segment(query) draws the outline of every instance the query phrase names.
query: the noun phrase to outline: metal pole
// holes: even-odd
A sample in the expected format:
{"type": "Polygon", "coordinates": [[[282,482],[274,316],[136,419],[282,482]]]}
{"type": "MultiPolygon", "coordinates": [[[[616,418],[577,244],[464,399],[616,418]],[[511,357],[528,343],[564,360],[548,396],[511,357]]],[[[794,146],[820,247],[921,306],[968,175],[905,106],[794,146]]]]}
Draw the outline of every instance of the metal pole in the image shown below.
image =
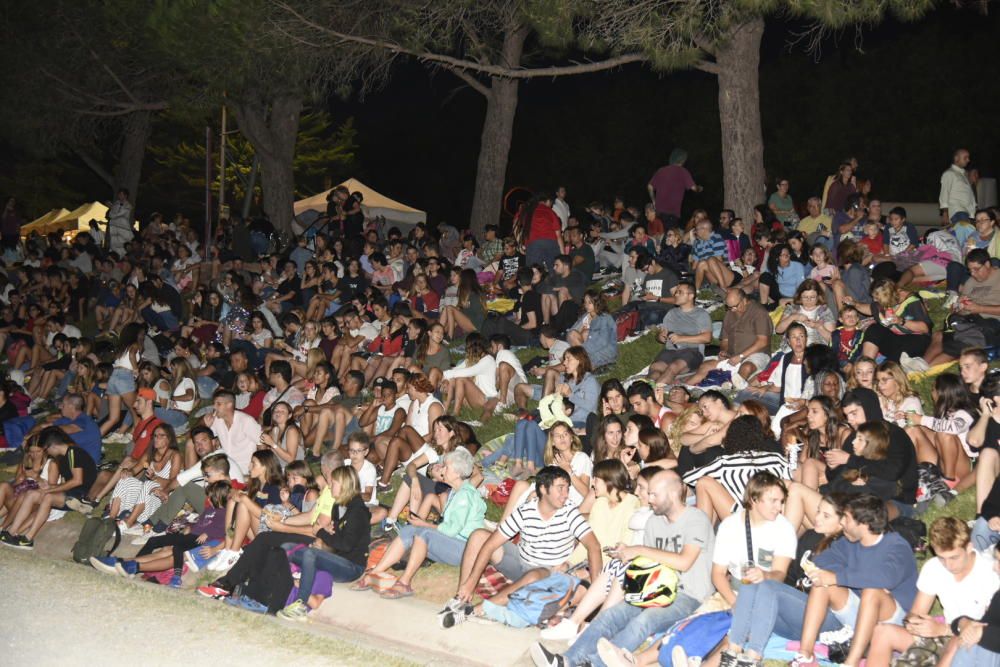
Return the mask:
{"type": "Polygon", "coordinates": [[[212,182],[212,131],[210,126],[206,126],[205,131],[206,142],[205,149],[205,224],[204,232],[205,234],[205,248],[206,256],[210,256],[211,240],[212,200],[212,194],[211,190],[212,182]]]}
{"type": "Polygon", "coordinates": [[[219,158],[220,166],[219,208],[219,219],[222,220],[225,205],[226,193],[226,143],[227,121],[227,110],[224,104],[222,110],[219,158]]]}

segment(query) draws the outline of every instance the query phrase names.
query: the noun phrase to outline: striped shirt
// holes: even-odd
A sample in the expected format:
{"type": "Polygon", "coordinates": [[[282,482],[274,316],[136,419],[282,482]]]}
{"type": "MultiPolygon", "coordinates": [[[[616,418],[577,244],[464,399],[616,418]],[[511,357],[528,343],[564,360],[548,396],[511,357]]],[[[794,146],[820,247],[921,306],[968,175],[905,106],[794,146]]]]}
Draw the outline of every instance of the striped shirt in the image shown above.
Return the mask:
{"type": "Polygon", "coordinates": [[[533,500],[518,507],[497,529],[507,538],[512,539],[517,533],[521,535],[518,547],[519,557],[528,565],[538,567],[554,567],[567,561],[572,553],[576,542],[592,532],[590,526],[574,505],[567,505],[557,510],[550,519],[545,520],[538,511],[538,500],[533,500]]]}
{"type": "Polygon", "coordinates": [[[728,249],[725,241],[720,234],[713,232],[708,240],[703,240],[697,237],[694,240],[691,255],[694,260],[699,261],[706,260],[712,257],[721,257],[725,260],[728,260],[728,249]]]}
{"type": "Polygon", "coordinates": [[[746,487],[750,479],[759,472],[764,471],[770,472],[781,479],[792,479],[788,459],[783,454],[772,452],[741,452],[732,454],[724,454],[705,466],[690,471],[682,478],[685,484],[694,486],[698,479],[708,476],[720,483],[732,497],[737,505],[742,505],[746,487]]]}

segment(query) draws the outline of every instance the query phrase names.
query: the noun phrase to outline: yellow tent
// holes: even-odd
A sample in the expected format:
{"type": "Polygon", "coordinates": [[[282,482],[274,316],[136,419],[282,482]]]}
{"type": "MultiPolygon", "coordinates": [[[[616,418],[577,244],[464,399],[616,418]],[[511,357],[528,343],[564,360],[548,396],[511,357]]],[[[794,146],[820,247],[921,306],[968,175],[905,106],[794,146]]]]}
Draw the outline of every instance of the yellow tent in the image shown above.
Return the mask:
{"type": "MultiPolygon", "coordinates": [[[[372,189],[356,179],[351,178],[339,185],[346,187],[351,192],[361,192],[363,196],[362,209],[367,219],[382,217],[389,223],[399,223],[413,225],[420,222],[426,222],[426,212],[416,209],[396,201],[372,189]]],[[[317,213],[325,213],[327,206],[327,197],[332,189],[294,203],[294,213],[297,217],[309,211],[313,211],[317,213]]]]}
{"type": "Polygon", "coordinates": [[[23,236],[33,232],[37,232],[42,235],[60,230],[71,237],[82,231],[88,231],[91,227],[92,221],[102,222],[106,219],[108,208],[105,204],[98,202],[88,202],[71,211],[61,210],[61,215],[54,216],[45,220],[46,216],[23,227],[21,231],[23,236]]]}
{"type": "Polygon", "coordinates": [[[45,227],[50,223],[70,213],[66,208],[58,208],[50,211],[44,215],[21,227],[21,233],[23,237],[35,232],[42,234],[45,227]]]}

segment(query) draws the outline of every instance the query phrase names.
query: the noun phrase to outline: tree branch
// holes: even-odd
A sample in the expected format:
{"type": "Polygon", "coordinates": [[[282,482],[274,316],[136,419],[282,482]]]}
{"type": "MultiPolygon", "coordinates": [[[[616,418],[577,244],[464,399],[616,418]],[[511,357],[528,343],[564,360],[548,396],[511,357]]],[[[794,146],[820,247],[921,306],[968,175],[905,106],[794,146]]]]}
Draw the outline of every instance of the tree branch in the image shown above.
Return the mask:
{"type": "Polygon", "coordinates": [[[489,97],[491,93],[491,89],[482,83],[473,76],[461,69],[444,65],[440,66],[459,78],[476,91],[485,97],[489,97]]]}
{"type": "Polygon", "coordinates": [[[105,170],[101,164],[89,154],[77,147],[73,147],[73,152],[99,177],[109,185],[112,189],[116,187],[115,181],[111,174],[105,170]]]}
{"type": "Polygon", "coordinates": [[[700,71],[712,74],[716,76],[720,75],[720,67],[715,63],[703,60],[696,62],[693,66],[694,68],[700,71]]]}
{"type": "Polygon", "coordinates": [[[502,65],[482,64],[471,60],[435,53],[407,48],[397,43],[379,39],[344,33],[319,24],[304,16],[298,11],[281,0],[274,0],[275,4],[294,16],[307,27],[333,37],[341,43],[350,43],[373,47],[394,53],[411,56],[423,62],[435,63],[447,67],[449,71],[469,70],[495,77],[515,79],[527,79],[543,77],[553,77],[597,72],[615,68],[627,64],[646,61],[647,57],[639,53],[616,56],[601,61],[580,63],[574,65],[533,68],[514,68],[502,65]]]}

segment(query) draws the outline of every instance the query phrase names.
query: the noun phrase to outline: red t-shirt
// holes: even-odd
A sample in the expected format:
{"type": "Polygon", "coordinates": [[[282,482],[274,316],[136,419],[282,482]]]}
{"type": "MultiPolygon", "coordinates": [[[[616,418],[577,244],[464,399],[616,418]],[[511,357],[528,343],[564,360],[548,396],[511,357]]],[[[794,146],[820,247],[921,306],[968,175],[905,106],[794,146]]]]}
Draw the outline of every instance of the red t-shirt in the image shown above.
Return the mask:
{"type": "Polygon", "coordinates": [[[657,212],[672,214],[679,217],[685,192],[695,186],[695,182],[689,172],[683,166],[675,165],[668,165],[657,170],[648,183],[655,189],[655,204],[657,212]]]}
{"type": "Polygon", "coordinates": [[[147,449],[152,439],[154,429],[160,424],[164,422],[154,415],[146,419],[140,420],[133,431],[133,438],[134,446],[131,454],[132,458],[137,460],[143,456],[147,449]]]}
{"type": "Polygon", "coordinates": [[[255,393],[251,398],[247,406],[241,410],[241,411],[257,420],[259,420],[263,410],[263,403],[266,393],[262,390],[255,393]]]}
{"type": "Polygon", "coordinates": [[[880,235],[875,238],[864,237],[861,241],[869,250],[874,255],[878,255],[882,253],[884,249],[884,239],[882,235],[880,235]]]}
{"type": "Polygon", "coordinates": [[[530,243],[539,240],[554,240],[558,242],[562,228],[561,221],[551,208],[543,203],[539,203],[532,214],[530,229],[526,243],[530,243]]]}

